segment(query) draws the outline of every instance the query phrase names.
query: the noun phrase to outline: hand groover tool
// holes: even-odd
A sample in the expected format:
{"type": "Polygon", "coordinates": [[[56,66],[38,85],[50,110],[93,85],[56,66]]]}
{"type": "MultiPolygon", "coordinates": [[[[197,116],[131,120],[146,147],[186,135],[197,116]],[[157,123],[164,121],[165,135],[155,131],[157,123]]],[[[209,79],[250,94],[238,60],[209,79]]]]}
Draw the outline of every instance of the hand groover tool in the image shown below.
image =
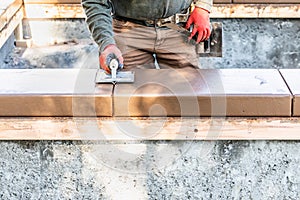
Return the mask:
{"type": "Polygon", "coordinates": [[[133,83],[134,81],[134,72],[130,71],[119,71],[122,69],[120,69],[118,60],[116,58],[112,58],[109,64],[109,67],[111,72],[110,74],[104,70],[100,69],[97,72],[95,82],[99,84],[102,83],[114,83],[112,84],[121,83],[133,83]]]}

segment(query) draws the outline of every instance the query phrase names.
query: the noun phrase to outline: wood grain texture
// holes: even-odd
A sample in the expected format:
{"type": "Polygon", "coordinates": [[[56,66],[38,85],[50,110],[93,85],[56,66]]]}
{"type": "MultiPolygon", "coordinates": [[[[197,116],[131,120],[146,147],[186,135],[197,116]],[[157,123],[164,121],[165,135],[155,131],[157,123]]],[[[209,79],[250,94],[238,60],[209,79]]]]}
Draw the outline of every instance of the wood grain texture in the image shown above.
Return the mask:
{"type": "MultiPolygon", "coordinates": [[[[227,3],[219,2],[214,4],[211,14],[210,13],[211,18],[300,18],[300,13],[299,4],[243,4],[241,3],[237,4],[233,4],[227,3]]],[[[25,13],[27,18],[85,18],[85,14],[81,5],[82,4],[25,4],[25,13]]]]}
{"type": "Polygon", "coordinates": [[[81,4],[81,0],[24,0],[24,3],[27,4],[81,4]]]}
{"type": "Polygon", "coordinates": [[[212,11],[210,15],[211,18],[300,18],[300,4],[275,4],[269,3],[271,4],[244,4],[238,3],[240,4],[214,4],[212,11]]]}
{"type": "Polygon", "coordinates": [[[14,31],[16,27],[20,24],[23,18],[23,10],[21,7],[10,19],[9,17],[9,21],[6,21],[4,26],[0,32],[0,48],[4,45],[7,40],[11,35],[14,31]]]}
{"type": "Polygon", "coordinates": [[[300,3],[300,1],[298,0],[232,0],[234,4],[235,3],[265,3],[265,4],[267,3],[278,4],[276,3],[281,4],[297,3],[300,3]]]}
{"type": "Polygon", "coordinates": [[[9,23],[13,20],[13,18],[16,14],[18,10],[22,7],[22,0],[17,0],[11,1],[12,0],[8,1],[1,1],[0,4],[0,31],[1,31],[6,27],[7,27],[9,23]]]}
{"type": "Polygon", "coordinates": [[[109,140],[300,140],[300,118],[49,118],[0,118],[0,139],[3,140],[100,140],[104,141],[109,140]]]}
{"type": "Polygon", "coordinates": [[[231,3],[233,1],[231,0],[215,0],[213,1],[214,5],[216,3],[231,3]]]}
{"type": "Polygon", "coordinates": [[[82,4],[25,4],[25,18],[39,19],[42,18],[58,18],[56,19],[63,18],[85,18],[85,14],[81,5],[82,4]]]}

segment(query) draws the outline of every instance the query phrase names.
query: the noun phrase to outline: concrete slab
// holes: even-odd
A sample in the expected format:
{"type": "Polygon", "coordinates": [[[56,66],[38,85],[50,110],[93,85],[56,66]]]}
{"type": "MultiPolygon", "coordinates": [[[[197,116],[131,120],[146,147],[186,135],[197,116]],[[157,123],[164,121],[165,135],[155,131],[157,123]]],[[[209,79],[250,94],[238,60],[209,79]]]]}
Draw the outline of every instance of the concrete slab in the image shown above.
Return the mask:
{"type": "Polygon", "coordinates": [[[114,94],[114,110],[115,116],[291,116],[291,95],[279,72],[272,69],[233,69],[211,70],[182,69],[178,70],[166,69],[164,70],[136,70],[136,82],[133,84],[116,84],[114,94]]]}
{"type": "Polygon", "coordinates": [[[300,70],[298,69],[281,69],[280,71],[287,84],[290,89],[292,94],[293,94],[293,116],[300,116],[300,70]]]}
{"type": "Polygon", "coordinates": [[[112,116],[112,92],[113,86],[109,85],[95,85],[94,81],[96,73],[96,69],[30,69],[23,70],[21,69],[2,69],[0,72],[0,116],[112,116]]]}

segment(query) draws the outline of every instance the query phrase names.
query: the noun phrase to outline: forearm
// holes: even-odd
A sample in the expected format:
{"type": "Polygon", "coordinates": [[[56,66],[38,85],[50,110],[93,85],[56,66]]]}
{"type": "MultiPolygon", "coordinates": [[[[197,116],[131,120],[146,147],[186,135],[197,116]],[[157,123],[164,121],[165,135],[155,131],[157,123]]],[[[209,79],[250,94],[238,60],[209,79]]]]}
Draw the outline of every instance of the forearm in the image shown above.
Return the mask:
{"type": "Polygon", "coordinates": [[[210,12],[211,12],[212,7],[213,3],[213,1],[211,0],[195,0],[194,3],[195,1],[195,6],[198,7],[202,8],[210,12]]]}
{"type": "Polygon", "coordinates": [[[95,41],[99,46],[99,51],[102,52],[107,45],[111,44],[115,44],[115,42],[113,38],[112,19],[111,12],[111,7],[108,1],[109,0],[82,0],[82,5],[84,9],[86,16],[86,21],[93,38],[95,41]]]}

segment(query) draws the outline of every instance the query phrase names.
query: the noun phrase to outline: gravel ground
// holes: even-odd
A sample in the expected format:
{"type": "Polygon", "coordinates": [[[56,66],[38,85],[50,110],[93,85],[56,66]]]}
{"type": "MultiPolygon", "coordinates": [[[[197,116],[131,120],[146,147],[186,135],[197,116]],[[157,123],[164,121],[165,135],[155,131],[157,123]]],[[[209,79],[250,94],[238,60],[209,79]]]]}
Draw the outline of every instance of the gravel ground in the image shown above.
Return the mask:
{"type": "Polygon", "coordinates": [[[98,52],[97,47],[92,40],[77,40],[75,41],[67,41],[63,43],[50,46],[26,48],[18,47],[13,48],[11,52],[7,55],[1,68],[5,69],[14,68],[24,69],[43,68],[81,68],[87,66],[82,66],[84,59],[93,59],[93,62],[97,62],[97,56],[98,52]]]}

